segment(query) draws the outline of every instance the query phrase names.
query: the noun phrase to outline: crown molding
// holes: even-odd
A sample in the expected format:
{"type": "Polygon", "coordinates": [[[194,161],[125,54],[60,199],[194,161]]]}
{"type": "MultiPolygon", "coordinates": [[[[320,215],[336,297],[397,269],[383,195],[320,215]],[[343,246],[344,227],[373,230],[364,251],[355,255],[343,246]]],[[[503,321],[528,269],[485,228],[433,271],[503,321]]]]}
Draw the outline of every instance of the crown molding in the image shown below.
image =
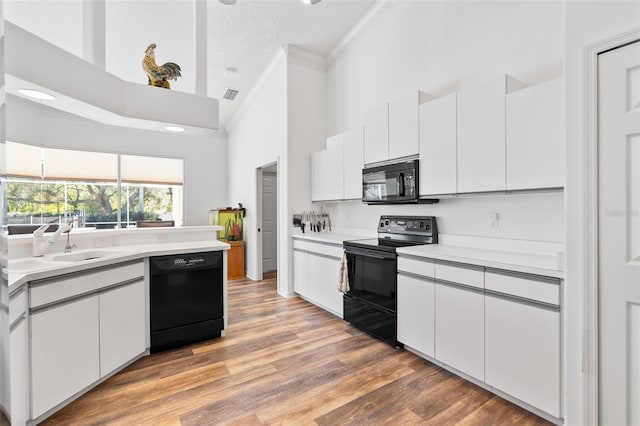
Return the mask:
{"type": "Polygon", "coordinates": [[[357,23],[351,28],[333,48],[325,58],[325,63],[328,64],[334,61],[341,51],[347,47],[349,43],[357,37],[369,23],[391,4],[392,0],[378,0],[357,23]]]}
{"type": "Polygon", "coordinates": [[[309,51],[295,45],[287,45],[286,48],[287,59],[289,63],[300,65],[313,68],[321,71],[325,71],[326,67],[325,62],[325,58],[322,56],[309,51]]]}

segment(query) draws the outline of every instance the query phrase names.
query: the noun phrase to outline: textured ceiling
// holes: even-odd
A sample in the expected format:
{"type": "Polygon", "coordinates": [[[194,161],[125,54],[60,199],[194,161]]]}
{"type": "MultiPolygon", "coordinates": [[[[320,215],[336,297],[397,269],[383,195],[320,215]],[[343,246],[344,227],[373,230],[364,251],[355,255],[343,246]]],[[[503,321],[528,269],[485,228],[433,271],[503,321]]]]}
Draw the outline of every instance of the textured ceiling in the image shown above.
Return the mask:
{"type": "MultiPolygon", "coordinates": [[[[207,0],[207,95],[220,100],[220,127],[224,128],[281,45],[291,44],[324,56],[332,49],[351,27],[363,17],[376,0],[324,0],[313,6],[303,4],[298,0],[238,0],[235,6],[224,5],[215,0],[207,0]],[[239,90],[240,94],[233,102],[221,99],[227,87],[239,90]],[[225,75],[224,69],[228,67],[235,67],[238,71],[233,75],[225,75]]],[[[105,24],[106,66],[108,71],[127,81],[147,83],[140,64],[146,48],[152,42],[157,43],[156,58],[158,63],[172,61],[181,65],[184,76],[172,84],[172,89],[194,93],[196,84],[195,67],[196,62],[194,21],[195,0],[106,0],[105,24]]],[[[82,56],[83,44],[83,21],[82,0],[5,0],[5,18],[29,31],[78,56],[82,56]]]]}

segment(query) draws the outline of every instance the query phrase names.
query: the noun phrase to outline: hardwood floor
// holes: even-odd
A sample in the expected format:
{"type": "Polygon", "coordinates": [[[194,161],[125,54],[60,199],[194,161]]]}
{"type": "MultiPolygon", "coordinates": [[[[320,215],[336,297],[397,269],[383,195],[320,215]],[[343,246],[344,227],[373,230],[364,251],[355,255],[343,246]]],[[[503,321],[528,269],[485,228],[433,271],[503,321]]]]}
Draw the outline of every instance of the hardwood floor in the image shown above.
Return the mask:
{"type": "Polygon", "coordinates": [[[370,337],[330,314],[299,298],[287,299],[277,296],[274,279],[256,282],[241,280],[229,282],[229,323],[225,337],[145,357],[91,391],[45,421],[44,425],[249,425],[280,424],[303,425],[384,424],[543,425],[546,421],[406,351],[395,349],[370,337]]]}

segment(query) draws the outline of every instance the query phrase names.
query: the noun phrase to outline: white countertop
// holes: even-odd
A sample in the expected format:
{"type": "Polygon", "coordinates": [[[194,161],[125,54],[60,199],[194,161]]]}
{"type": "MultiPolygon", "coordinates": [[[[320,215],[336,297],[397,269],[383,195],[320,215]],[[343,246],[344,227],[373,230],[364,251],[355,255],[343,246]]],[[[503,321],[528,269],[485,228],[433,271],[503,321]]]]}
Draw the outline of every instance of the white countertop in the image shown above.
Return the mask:
{"type": "Polygon", "coordinates": [[[8,262],[19,262],[26,259],[42,260],[42,266],[21,270],[3,269],[2,273],[7,276],[9,284],[9,293],[11,293],[23,284],[29,281],[48,278],[60,275],[78,272],[90,269],[143,258],[153,256],[181,254],[213,251],[228,250],[231,246],[225,242],[214,240],[204,240],[202,241],[176,242],[152,244],[147,244],[107,247],[96,249],[77,250],[72,253],[99,251],[114,253],[94,259],[71,262],[65,261],[52,261],[52,258],[62,253],[55,253],[40,257],[13,259],[8,262]]]}
{"type": "Polygon", "coordinates": [[[440,244],[434,244],[397,248],[398,255],[408,255],[433,259],[451,261],[519,272],[559,278],[564,279],[564,271],[560,270],[557,256],[502,251],[440,244]]]}
{"type": "Polygon", "coordinates": [[[355,235],[343,234],[328,232],[305,232],[307,233],[294,234],[292,238],[296,239],[322,243],[336,245],[342,245],[342,241],[349,240],[369,239],[373,237],[369,237],[360,235],[355,235]]]}

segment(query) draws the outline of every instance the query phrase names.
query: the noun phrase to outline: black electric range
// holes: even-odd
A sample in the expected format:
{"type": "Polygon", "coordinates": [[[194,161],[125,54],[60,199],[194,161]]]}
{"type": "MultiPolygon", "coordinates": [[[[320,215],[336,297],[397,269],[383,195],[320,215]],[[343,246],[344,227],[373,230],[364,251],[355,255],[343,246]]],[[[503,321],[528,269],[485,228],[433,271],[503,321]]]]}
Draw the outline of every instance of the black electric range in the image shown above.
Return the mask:
{"type": "Polygon", "coordinates": [[[431,216],[382,216],[378,224],[378,239],[349,240],[343,242],[347,262],[349,289],[344,295],[344,319],[356,327],[394,346],[397,344],[396,320],[397,306],[397,260],[396,247],[402,247],[437,243],[438,237],[436,218],[431,216]]]}

